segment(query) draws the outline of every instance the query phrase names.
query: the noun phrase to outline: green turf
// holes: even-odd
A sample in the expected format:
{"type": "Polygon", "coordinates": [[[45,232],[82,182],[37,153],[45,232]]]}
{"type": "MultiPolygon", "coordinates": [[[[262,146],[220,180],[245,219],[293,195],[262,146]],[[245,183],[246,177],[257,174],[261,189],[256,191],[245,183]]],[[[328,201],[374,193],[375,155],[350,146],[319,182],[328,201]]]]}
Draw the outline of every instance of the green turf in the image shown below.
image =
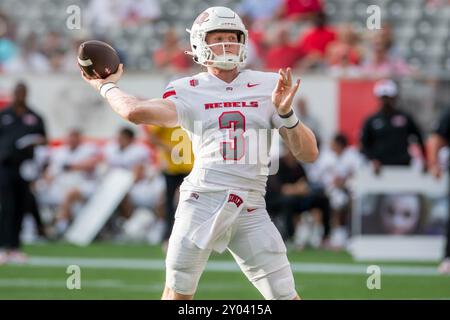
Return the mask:
{"type": "MultiPolygon", "coordinates": [[[[81,273],[82,290],[67,290],[66,285],[67,276],[66,268],[58,266],[19,266],[8,265],[0,267],[0,299],[159,299],[164,283],[164,270],[159,270],[91,268],[83,267],[81,273]]],[[[450,299],[450,276],[415,276],[381,275],[381,290],[368,290],[366,284],[367,274],[328,274],[295,272],[296,287],[304,299],[450,299]]],[[[99,243],[85,248],[81,248],[65,244],[50,244],[26,246],[25,251],[33,257],[70,257],[132,259],[155,259],[162,260],[164,256],[159,246],[152,247],[143,245],[116,245],[99,243]]],[[[196,296],[197,299],[261,299],[260,295],[241,272],[217,272],[208,270],[202,276],[196,296]]],[[[348,264],[362,265],[377,264],[381,266],[393,264],[404,266],[435,266],[437,263],[364,262],[354,263],[350,255],[343,252],[332,252],[308,250],[303,252],[289,252],[290,262],[348,264]]],[[[211,261],[233,261],[229,254],[211,256],[211,261]]]]}

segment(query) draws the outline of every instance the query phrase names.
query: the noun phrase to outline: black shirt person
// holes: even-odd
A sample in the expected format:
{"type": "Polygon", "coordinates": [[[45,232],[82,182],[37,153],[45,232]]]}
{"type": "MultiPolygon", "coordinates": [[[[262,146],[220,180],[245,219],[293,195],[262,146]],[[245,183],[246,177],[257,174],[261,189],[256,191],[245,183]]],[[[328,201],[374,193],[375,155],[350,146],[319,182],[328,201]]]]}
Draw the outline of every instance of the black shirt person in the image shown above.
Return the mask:
{"type": "Polygon", "coordinates": [[[404,112],[396,109],[396,100],[398,92],[396,83],[391,80],[382,80],[377,82],[374,88],[374,95],[379,98],[380,106],[379,111],[367,118],[364,124],[361,134],[361,151],[372,163],[377,173],[382,165],[409,165],[411,161],[411,157],[408,151],[411,137],[415,137],[422,150],[422,154],[425,158],[425,149],[421,132],[411,116],[404,112]]]}
{"type": "Polygon", "coordinates": [[[23,215],[33,201],[29,183],[22,175],[21,168],[26,161],[33,158],[34,146],[45,143],[46,139],[46,135],[43,121],[41,117],[29,108],[26,102],[27,92],[27,86],[23,83],[19,83],[15,86],[12,104],[0,113],[0,265],[9,261],[18,262],[26,262],[26,256],[20,252],[20,231],[23,215]]]}
{"type": "MultiPolygon", "coordinates": [[[[438,159],[438,153],[440,149],[446,146],[450,146],[450,110],[447,110],[440,119],[436,128],[432,134],[429,139],[429,156],[428,160],[429,172],[433,174],[437,178],[441,178],[443,169],[439,164],[438,159]]],[[[449,221],[447,222],[447,226],[446,245],[445,249],[444,258],[439,267],[439,272],[450,274],[450,212],[449,213],[449,221]]],[[[450,180],[447,192],[448,192],[449,202],[450,200],[450,180]]],[[[450,160],[447,165],[448,167],[448,172],[450,172],[450,160]]]]}

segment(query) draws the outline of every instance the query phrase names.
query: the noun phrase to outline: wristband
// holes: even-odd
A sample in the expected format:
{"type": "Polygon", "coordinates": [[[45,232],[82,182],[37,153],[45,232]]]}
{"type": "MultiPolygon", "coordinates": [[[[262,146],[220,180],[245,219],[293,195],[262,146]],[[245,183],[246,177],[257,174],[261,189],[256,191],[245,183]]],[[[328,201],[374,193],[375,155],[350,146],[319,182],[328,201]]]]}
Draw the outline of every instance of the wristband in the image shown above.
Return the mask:
{"type": "Polygon", "coordinates": [[[106,99],[106,93],[110,90],[114,88],[117,88],[116,84],[111,82],[107,82],[109,83],[105,83],[100,86],[100,93],[104,99],[105,97],[106,99]]]}
{"type": "Polygon", "coordinates": [[[288,129],[291,129],[297,126],[299,122],[299,120],[293,110],[291,109],[287,114],[283,115],[278,115],[280,116],[282,125],[288,129]]]}

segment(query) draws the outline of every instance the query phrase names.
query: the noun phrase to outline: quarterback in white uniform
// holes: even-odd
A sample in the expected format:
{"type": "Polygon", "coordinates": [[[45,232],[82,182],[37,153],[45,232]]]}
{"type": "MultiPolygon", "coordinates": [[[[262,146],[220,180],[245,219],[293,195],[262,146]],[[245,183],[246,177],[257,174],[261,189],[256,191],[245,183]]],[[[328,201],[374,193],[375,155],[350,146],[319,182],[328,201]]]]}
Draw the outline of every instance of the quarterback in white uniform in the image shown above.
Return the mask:
{"type": "Polygon", "coordinates": [[[133,123],[172,127],[179,125],[187,132],[192,141],[195,160],[193,169],[180,188],[181,193],[166,257],[166,282],[162,299],[193,299],[198,283],[212,250],[223,252],[226,248],[230,251],[244,273],[266,299],[299,299],[286,253],[286,248],[278,231],[272,222],[265,208],[264,196],[268,172],[271,129],[277,129],[287,146],[299,161],[314,162],[319,154],[313,132],[297,119],[290,105],[301,81],[293,84],[291,70],[280,70],[278,74],[239,69],[245,64],[248,38],[247,30],[236,13],[226,7],[211,7],[198,16],[189,32],[194,61],[206,67],[207,71],[196,75],[171,82],[167,87],[162,99],[141,100],[122,91],[116,84],[123,72],[122,64],[117,73],[105,79],[89,79],[83,74],[84,79],[102,94],[116,113],[133,123]]]}

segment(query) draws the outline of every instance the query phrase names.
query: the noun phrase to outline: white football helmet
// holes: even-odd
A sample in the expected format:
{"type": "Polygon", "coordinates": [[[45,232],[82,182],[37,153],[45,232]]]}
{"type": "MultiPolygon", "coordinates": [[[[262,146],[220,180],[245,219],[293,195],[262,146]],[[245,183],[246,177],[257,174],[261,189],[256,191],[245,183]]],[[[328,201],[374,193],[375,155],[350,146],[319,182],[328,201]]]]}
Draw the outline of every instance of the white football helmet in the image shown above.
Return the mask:
{"type": "Polygon", "coordinates": [[[234,69],[235,67],[244,65],[247,57],[247,49],[248,33],[240,17],[231,9],[224,7],[210,7],[199,15],[194,22],[191,29],[186,29],[190,34],[190,40],[192,52],[186,52],[192,56],[195,62],[204,66],[211,66],[226,70],[234,69]],[[208,32],[219,30],[230,31],[238,31],[238,43],[224,42],[211,45],[206,44],[206,36],[208,32]],[[229,44],[238,45],[239,49],[238,55],[222,54],[224,55],[217,55],[211,50],[211,46],[222,46],[225,53],[225,45],[229,44]]]}

